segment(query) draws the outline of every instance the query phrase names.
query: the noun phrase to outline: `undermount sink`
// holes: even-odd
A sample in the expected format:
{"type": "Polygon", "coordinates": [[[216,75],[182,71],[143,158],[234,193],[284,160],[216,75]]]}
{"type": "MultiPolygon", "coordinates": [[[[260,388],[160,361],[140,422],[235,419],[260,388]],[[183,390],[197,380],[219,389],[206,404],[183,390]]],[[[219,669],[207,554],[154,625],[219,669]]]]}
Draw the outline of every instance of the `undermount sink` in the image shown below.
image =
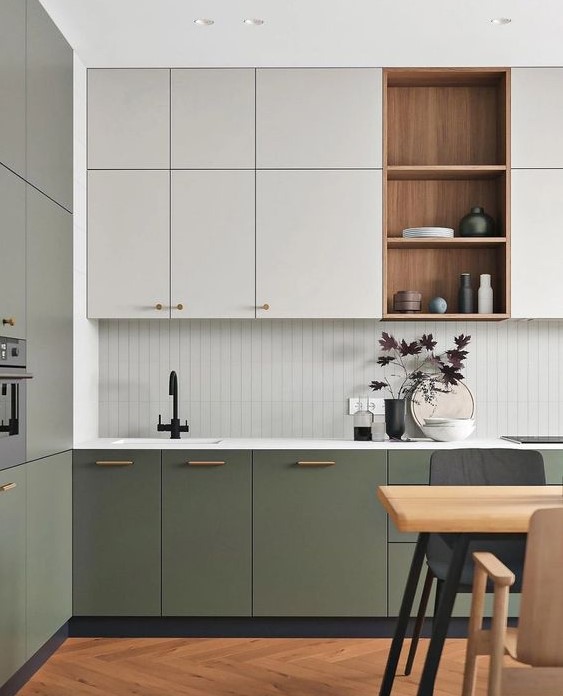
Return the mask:
{"type": "Polygon", "coordinates": [[[122,438],[112,442],[113,445],[129,445],[134,446],[136,445],[157,444],[169,446],[170,445],[184,446],[189,445],[210,445],[217,444],[222,440],[218,439],[198,438],[172,439],[168,438],[122,438]]]}

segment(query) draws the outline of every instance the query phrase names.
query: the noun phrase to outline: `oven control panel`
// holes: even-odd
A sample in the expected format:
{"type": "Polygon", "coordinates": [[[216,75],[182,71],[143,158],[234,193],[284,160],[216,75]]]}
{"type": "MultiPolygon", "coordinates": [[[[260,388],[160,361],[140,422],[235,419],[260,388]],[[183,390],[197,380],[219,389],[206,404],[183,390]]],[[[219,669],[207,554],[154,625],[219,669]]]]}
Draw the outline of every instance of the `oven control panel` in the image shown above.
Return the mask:
{"type": "Polygon", "coordinates": [[[25,367],[26,362],[25,359],[26,353],[24,340],[0,336],[0,365],[18,367],[25,367]]]}

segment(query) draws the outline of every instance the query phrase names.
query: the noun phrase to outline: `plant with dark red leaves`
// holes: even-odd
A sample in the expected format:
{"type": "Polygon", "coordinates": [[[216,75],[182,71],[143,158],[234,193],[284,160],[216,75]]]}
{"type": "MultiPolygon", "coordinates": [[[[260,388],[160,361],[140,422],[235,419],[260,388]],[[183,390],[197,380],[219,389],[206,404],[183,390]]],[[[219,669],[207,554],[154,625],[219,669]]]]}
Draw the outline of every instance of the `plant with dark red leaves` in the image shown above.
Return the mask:
{"type": "Polygon", "coordinates": [[[392,335],[383,331],[379,343],[382,354],[377,357],[377,364],[385,370],[383,380],[373,380],[369,386],[374,391],[388,390],[392,398],[405,398],[410,396],[420,384],[422,396],[426,402],[432,402],[437,392],[446,392],[464,379],[463,371],[468,353],[466,349],[470,342],[471,336],[460,335],[454,338],[454,347],[440,353],[435,352],[437,342],[431,334],[424,334],[418,339],[408,342],[404,339],[398,340],[392,335]],[[388,370],[393,370],[389,375],[388,370]]]}

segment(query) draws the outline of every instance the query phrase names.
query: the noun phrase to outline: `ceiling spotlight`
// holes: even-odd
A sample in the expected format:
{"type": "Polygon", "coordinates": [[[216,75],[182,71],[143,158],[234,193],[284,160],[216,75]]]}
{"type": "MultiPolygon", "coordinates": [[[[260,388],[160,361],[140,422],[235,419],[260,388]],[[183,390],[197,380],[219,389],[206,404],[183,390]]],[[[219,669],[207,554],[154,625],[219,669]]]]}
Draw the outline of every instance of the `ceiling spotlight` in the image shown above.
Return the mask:
{"type": "Polygon", "coordinates": [[[207,18],[198,18],[194,20],[194,24],[198,25],[199,26],[210,26],[214,24],[214,20],[207,18]]]}
{"type": "Polygon", "coordinates": [[[255,18],[247,18],[243,20],[244,24],[255,26],[260,26],[264,24],[264,20],[263,19],[255,18]]]}
{"type": "Polygon", "coordinates": [[[511,18],[505,17],[498,17],[490,20],[490,24],[491,23],[495,25],[506,25],[512,22],[511,18]]]}

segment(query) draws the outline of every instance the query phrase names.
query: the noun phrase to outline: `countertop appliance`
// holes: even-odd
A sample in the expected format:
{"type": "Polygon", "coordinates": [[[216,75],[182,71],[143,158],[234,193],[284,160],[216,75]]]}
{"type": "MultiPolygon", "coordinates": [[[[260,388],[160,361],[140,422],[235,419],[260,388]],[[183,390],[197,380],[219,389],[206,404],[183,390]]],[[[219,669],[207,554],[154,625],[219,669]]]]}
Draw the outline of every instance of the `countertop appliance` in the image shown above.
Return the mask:
{"type": "Polygon", "coordinates": [[[501,440],[502,439],[515,442],[521,444],[563,444],[563,436],[524,436],[515,435],[513,436],[501,436],[501,440]]]}
{"type": "Polygon", "coordinates": [[[26,371],[26,340],[0,336],[0,469],[5,469],[23,463],[26,459],[26,382],[33,376],[26,371]]]}

